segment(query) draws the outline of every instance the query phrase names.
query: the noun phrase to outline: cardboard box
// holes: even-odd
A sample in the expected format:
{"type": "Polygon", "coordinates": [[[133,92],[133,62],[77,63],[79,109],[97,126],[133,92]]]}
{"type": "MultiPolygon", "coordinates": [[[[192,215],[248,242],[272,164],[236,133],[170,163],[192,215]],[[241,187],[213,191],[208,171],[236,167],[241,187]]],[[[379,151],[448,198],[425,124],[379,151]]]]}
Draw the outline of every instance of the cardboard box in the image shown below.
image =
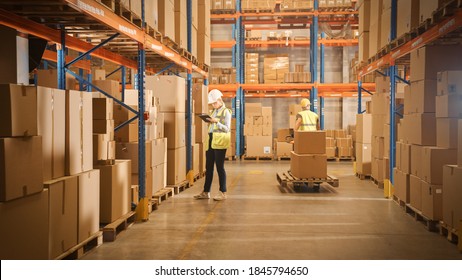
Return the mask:
{"type": "Polygon", "coordinates": [[[208,98],[207,100],[208,92],[208,87],[201,83],[197,83],[193,84],[193,92],[194,108],[195,114],[206,113],[208,113],[208,98]]]}
{"type": "MultiPolygon", "coordinates": [[[[181,48],[187,48],[187,21],[186,14],[184,13],[178,12],[174,12],[175,26],[175,41],[179,46],[181,48]]],[[[182,1],[182,3],[187,3],[184,1],[182,1]]]]}
{"type": "Polygon", "coordinates": [[[200,172],[202,173],[206,171],[206,153],[205,146],[206,148],[206,143],[200,143],[199,145],[200,153],[199,157],[200,161],[200,172]]]}
{"type": "Polygon", "coordinates": [[[246,156],[249,157],[272,157],[273,153],[272,150],[272,137],[270,136],[246,136],[246,156]]]}
{"type": "Polygon", "coordinates": [[[334,137],[335,139],[342,138],[347,138],[347,134],[346,130],[342,129],[340,130],[335,130],[334,133],[334,137]]]}
{"type": "MultiPolygon", "coordinates": [[[[36,85],[39,86],[51,88],[58,89],[58,80],[57,76],[58,70],[56,69],[37,69],[37,81],[36,85]]],[[[72,90],[76,89],[77,84],[78,84],[76,80],[68,73],[66,73],[65,89],[68,90],[72,90]]]]}
{"type": "Polygon", "coordinates": [[[402,202],[409,203],[410,201],[410,175],[401,171],[396,168],[393,169],[394,174],[394,178],[395,182],[394,187],[394,195],[399,198],[402,202]]]}
{"type": "Polygon", "coordinates": [[[406,116],[406,120],[410,122],[408,129],[411,129],[412,131],[409,135],[409,139],[412,144],[416,144],[420,145],[431,146],[436,145],[436,119],[434,113],[425,113],[423,114],[414,114],[406,116]]]}
{"type": "MultiPolygon", "coordinates": [[[[411,170],[411,146],[410,144],[406,144],[402,143],[401,146],[401,170],[406,173],[410,174],[412,173],[411,170]]],[[[413,146],[415,146],[416,145],[411,145],[413,146]]]]}
{"type": "Polygon", "coordinates": [[[382,170],[383,178],[385,179],[389,179],[390,177],[390,164],[388,156],[383,159],[382,170]]]}
{"type": "Polygon", "coordinates": [[[338,147],[337,151],[338,153],[338,157],[352,157],[354,156],[353,151],[353,147],[351,146],[349,147],[338,147]]]}
{"type": "Polygon", "coordinates": [[[326,133],[323,131],[294,131],[294,152],[298,154],[325,154],[326,152],[325,147],[326,149],[326,133]]]}
{"type": "Polygon", "coordinates": [[[409,112],[416,113],[435,113],[435,100],[436,84],[436,80],[432,80],[426,79],[427,80],[412,81],[410,88],[410,93],[412,97],[412,102],[411,107],[409,112]]]}
{"type": "Polygon", "coordinates": [[[100,170],[90,170],[90,171],[82,173],[78,175],[78,225],[78,243],[81,243],[99,231],[100,219],[100,170]]]}
{"type": "Polygon", "coordinates": [[[168,149],[167,154],[167,185],[176,185],[186,180],[186,147],[185,146],[175,149],[168,149]]]}
{"type": "Polygon", "coordinates": [[[289,128],[290,128],[294,129],[296,121],[296,116],[294,115],[290,115],[289,118],[289,128]]]}
{"type": "Polygon", "coordinates": [[[93,166],[92,119],[92,96],[85,92],[71,90],[66,92],[66,138],[65,154],[66,158],[65,173],[67,175],[73,175],[91,170],[93,166]]]}
{"type": "Polygon", "coordinates": [[[206,34],[208,37],[210,34],[210,11],[212,6],[211,5],[210,1],[199,1],[198,10],[198,33],[206,34]]]}
{"type": "Polygon", "coordinates": [[[352,138],[336,138],[336,146],[339,147],[345,148],[349,148],[353,146],[353,142],[352,138]]]}
{"type": "MultiPolygon", "coordinates": [[[[97,88],[103,91],[109,95],[119,100],[121,100],[121,93],[120,89],[119,82],[114,80],[95,80],[94,82],[93,80],[93,85],[97,87],[93,88],[96,92],[97,88]]],[[[104,95],[99,95],[101,99],[107,97],[104,95]]]]}
{"type": "Polygon", "coordinates": [[[436,96],[436,101],[435,99],[436,106],[436,110],[435,108],[437,118],[460,118],[462,115],[460,111],[460,109],[462,106],[462,96],[457,94],[452,94],[448,95],[442,95],[436,96]]]}
{"type": "Polygon", "coordinates": [[[422,162],[422,158],[423,150],[424,146],[416,145],[412,144],[414,145],[411,145],[411,159],[410,166],[411,170],[410,174],[414,175],[420,178],[423,178],[422,162]]]}
{"type": "Polygon", "coordinates": [[[78,176],[70,176],[55,180],[44,182],[44,188],[48,189],[49,201],[49,242],[50,250],[49,255],[50,259],[54,259],[74,246],[77,245],[77,212],[78,206],[77,202],[78,194],[78,176]]]}
{"type": "Polygon", "coordinates": [[[99,165],[94,167],[100,171],[100,223],[110,223],[131,211],[130,204],[130,191],[132,182],[131,177],[132,170],[131,169],[131,164],[129,160],[116,160],[115,165],[99,165]]]}
{"type": "Polygon", "coordinates": [[[2,229],[0,232],[0,259],[5,260],[45,260],[49,258],[49,206],[48,189],[36,194],[17,199],[12,201],[0,203],[0,225],[2,229]]]}
{"type": "Polygon", "coordinates": [[[43,191],[43,181],[42,166],[43,162],[42,155],[42,140],[41,136],[34,136],[32,137],[4,138],[0,138],[0,202],[7,201],[43,191]]]}
{"type": "Polygon", "coordinates": [[[151,160],[152,158],[151,166],[153,167],[167,162],[167,139],[165,138],[159,138],[161,139],[156,139],[151,141],[152,149],[152,153],[151,160]]]}
{"type": "MultiPolygon", "coordinates": [[[[138,141],[138,134],[139,132],[137,123],[131,123],[129,124],[124,126],[116,131],[115,131],[114,135],[114,139],[118,142],[134,142],[138,141]]],[[[117,127],[121,123],[117,124],[116,122],[115,126],[117,127]]]]}
{"type": "MultiPolygon", "coordinates": [[[[211,42],[210,37],[206,34],[200,33],[200,29],[197,38],[197,57],[198,61],[203,63],[207,65],[211,65],[211,47],[210,49],[211,42]]],[[[213,79],[213,74],[212,77],[213,79]]]]}
{"type": "Polygon", "coordinates": [[[245,115],[250,117],[257,116],[262,116],[262,104],[260,103],[245,103],[245,115]]]}
{"type": "MultiPolygon", "coordinates": [[[[138,142],[132,142],[128,143],[116,143],[116,159],[124,159],[131,160],[131,173],[135,173],[135,174],[139,173],[139,160],[138,149],[139,147],[138,142]]],[[[152,163],[152,146],[150,141],[145,141],[145,170],[148,171],[150,170],[152,163]]]]}
{"type": "Polygon", "coordinates": [[[372,144],[371,143],[372,153],[372,157],[375,158],[382,159],[384,156],[384,138],[382,137],[373,137],[372,144]]]}
{"type": "Polygon", "coordinates": [[[462,166],[462,120],[459,120],[458,123],[458,148],[457,146],[458,152],[458,166],[462,166]]]}
{"type": "Polygon", "coordinates": [[[285,142],[289,139],[287,137],[291,136],[290,129],[278,129],[277,134],[277,141],[280,142],[285,142]]]}
{"type": "Polygon", "coordinates": [[[458,45],[427,45],[427,46],[414,50],[411,54],[410,64],[412,69],[414,69],[411,75],[411,81],[415,81],[427,79],[437,80],[437,72],[445,71],[460,70],[460,66],[462,62],[462,57],[458,55],[462,52],[462,47],[458,45]]]}
{"type": "Polygon", "coordinates": [[[442,72],[438,72],[437,75],[437,93],[438,95],[442,95],[457,94],[462,95],[462,71],[444,71],[442,72]]]}
{"type": "Polygon", "coordinates": [[[370,114],[357,114],[356,117],[356,137],[358,142],[363,143],[371,143],[372,127],[372,115],[370,114]]]}
{"type": "Polygon", "coordinates": [[[372,156],[371,153],[371,144],[365,144],[357,142],[355,152],[356,150],[356,164],[357,172],[360,174],[366,175],[370,175],[372,166],[371,165],[372,156]]]}
{"type": "Polygon", "coordinates": [[[397,37],[399,37],[415,28],[419,25],[420,21],[420,17],[419,8],[420,0],[409,0],[407,1],[398,1],[397,6],[397,37]]]}
{"type": "Polygon", "coordinates": [[[41,87],[37,87],[37,129],[38,135],[42,136],[43,170],[43,180],[46,181],[64,176],[65,158],[65,91],[61,90],[41,87]]]}
{"type": "Polygon", "coordinates": [[[421,181],[422,187],[422,214],[426,217],[430,219],[430,220],[439,221],[443,219],[443,185],[433,185],[428,183],[424,181],[421,181]]]}
{"type": "Polygon", "coordinates": [[[458,145],[458,119],[454,118],[436,118],[436,126],[437,130],[436,137],[436,142],[438,147],[452,149],[457,149],[458,145]]]}
{"type": "Polygon", "coordinates": [[[38,135],[37,124],[37,91],[36,87],[9,84],[0,85],[0,116],[2,120],[0,127],[0,137],[34,136],[38,135]]]}
{"type": "Polygon", "coordinates": [[[384,47],[388,44],[390,43],[390,34],[391,18],[391,8],[385,8],[382,10],[380,27],[381,31],[380,34],[380,38],[379,49],[384,47]]]}
{"type": "MultiPolygon", "coordinates": [[[[113,109],[113,115],[116,126],[120,124],[133,118],[136,114],[122,106],[118,104],[114,104],[113,109]]],[[[137,124],[139,119],[135,119],[135,120],[130,123],[132,124],[137,124]]],[[[138,106],[129,106],[132,108],[136,111],[138,110],[138,106]]]]}
{"type": "Polygon", "coordinates": [[[114,106],[114,104],[113,99],[107,98],[94,98],[92,99],[93,111],[93,119],[105,120],[109,120],[114,118],[113,110],[114,106]]]}
{"type": "Polygon", "coordinates": [[[329,147],[336,147],[336,143],[335,139],[330,137],[326,137],[326,148],[329,147]]]}
{"type": "Polygon", "coordinates": [[[366,31],[369,31],[369,28],[371,20],[370,13],[371,15],[371,1],[363,1],[361,5],[359,7],[359,32],[360,34],[366,31]]]}
{"type": "Polygon", "coordinates": [[[157,0],[158,16],[158,31],[162,33],[164,36],[168,37],[172,40],[174,41],[175,39],[175,31],[174,8],[174,2],[169,0],[159,0],[158,2],[157,0]]]}
{"type": "Polygon", "coordinates": [[[455,149],[447,149],[435,147],[424,147],[422,150],[422,174],[421,178],[427,182],[431,184],[441,185],[443,182],[443,175],[442,166],[449,164],[456,164],[457,160],[457,153],[455,149]]]}
{"type": "Polygon", "coordinates": [[[337,149],[334,145],[334,147],[326,147],[326,153],[327,159],[335,158],[336,157],[336,153],[337,149]]]}
{"type": "Polygon", "coordinates": [[[114,138],[114,130],[115,126],[114,121],[113,119],[93,119],[93,133],[96,134],[109,134],[112,139],[114,138]]]}
{"type": "Polygon", "coordinates": [[[291,152],[293,149],[293,144],[292,144],[285,142],[276,142],[276,155],[279,157],[290,157],[291,152]]]}
{"type": "Polygon", "coordinates": [[[116,142],[114,141],[108,140],[111,138],[107,136],[109,135],[103,134],[93,134],[93,156],[94,162],[112,160],[116,158],[115,154],[116,154],[115,150],[116,142]]]}
{"type": "Polygon", "coordinates": [[[448,227],[457,229],[459,227],[460,221],[462,218],[462,206],[460,202],[462,199],[462,189],[459,182],[462,182],[462,168],[452,165],[445,165],[443,169],[443,221],[448,227]]]}
{"type": "Polygon", "coordinates": [[[167,139],[167,145],[168,149],[174,149],[185,146],[186,142],[185,123],[185,113],[164,113],[164,120],[165,136],[167,139]]]}
{"type": "Polygon", "coordinates": [[[192,151],[193,157],[192,162],[193,160],[192,170],[194,171],[194,175],[199,174],[199,172],[200,166],[199,168],[200,163],[199,156],[200,153],[199,144],[197,143],[192,146],[192,151]]]}
{"type": "Polygon", "coordinates": [[[172,75],[164,76],[146,76],[145,82],[146,88],[153,91],[153,96],[159,98],[160,106],[160,112],[169,112],[184,113],[186,112],[185,107],[186,94],[185,87],[185,79],[183,78],[172,75]]]}
{"type": "Polygon", "coordinates": [[[154,194],[165,187],[167,184],[167,163],[164,163],[157,165],[152,168],[152,193],[154,194]]]}
{"type": "Polygon", "coordinates": [[[432,17],[432,13],[438,9],[445,1],[446,0],[420,0],[419,11],[420,16],[419,17],[421,23],[428,19],[432,17]]]}
{"type": "Polygon", "coordinates": [[[409,189],[411,190],[409,192],[410,196],[410,205],[418,210],[421,210],[422,206],[422,181],[420,178],[413,175],[410,175],[410,180],[409,178],[410,185],[409,189]]]}
{"type": "Polygon", "coordinates": [[[298,178],[327,178],[327,159],[325,154],[299,154],[292,151],[291,154],[291,161],[290,170],[293,175],[298,178]]]}
{"type": "MultiPolygon", "coordinates": [[[[149,169],[149,170],[145,172],[144,185],[145,183],[145,197],[149,199],[153,196],[153,191],[152,193],[153,187],[153,178],[152,169],[149,169]]],[[[131,176],[131,184],[136,184],[140,185],[140,183],[139,178],[140,180],[139,174],[132,173],[131,176]]]]}

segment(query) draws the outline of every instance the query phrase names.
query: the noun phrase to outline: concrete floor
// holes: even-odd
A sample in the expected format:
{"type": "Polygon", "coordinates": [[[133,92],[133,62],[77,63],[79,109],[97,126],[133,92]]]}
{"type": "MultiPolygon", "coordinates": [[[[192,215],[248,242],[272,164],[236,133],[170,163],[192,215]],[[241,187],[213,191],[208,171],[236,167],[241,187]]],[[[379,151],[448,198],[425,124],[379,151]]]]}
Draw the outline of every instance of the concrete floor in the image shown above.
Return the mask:
{"type": "MultiPolygon", "coordinates": [[[[192,196],[202,191],[203,177],[194,186],[162,203],[157,211],[152,213],[148,222],[135,224],[125,231],[119,234],[115,242],[103,244],[86,255],[83,259],[130,260],[270,260],[335,260],[452,259],[462,259],[457,247],[438,234],[430,232],[403,211],[394,201],[383,198],[383,190],[379,189],[369,180],[361,181],[354,176],[351,162],[329,162],[329,174],[336,176],[340,179],[340,188],[322,187],[320,193],[283,193],[276,180],[276,172],[289,170],[289,161],[233,161],[224,163],[228,176],[228,200],[221,202],[211,200],[194,200],[192,196]]],[[[212,189],[212,197],[218,190],[218,178],[215,177],[212,189]]]]}

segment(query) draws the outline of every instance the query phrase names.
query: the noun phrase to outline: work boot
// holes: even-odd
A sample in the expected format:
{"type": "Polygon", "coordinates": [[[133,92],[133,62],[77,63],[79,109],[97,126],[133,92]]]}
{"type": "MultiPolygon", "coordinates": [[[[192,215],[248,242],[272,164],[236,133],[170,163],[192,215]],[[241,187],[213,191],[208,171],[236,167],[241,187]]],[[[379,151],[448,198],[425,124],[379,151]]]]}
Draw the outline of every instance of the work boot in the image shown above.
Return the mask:
{"type": "Polygon", "coordinates": [[[221,191],[213,198],[215,201],[219,201],[226,200],[227,198],[226,192],[221,192],[221,191]]]}
{"type": "Polygon", "coordinates": [[[203,192],[199,194],[194,196],[195,199],[209,199],[210,197],[210,193],[208,192],[203,192]]]}

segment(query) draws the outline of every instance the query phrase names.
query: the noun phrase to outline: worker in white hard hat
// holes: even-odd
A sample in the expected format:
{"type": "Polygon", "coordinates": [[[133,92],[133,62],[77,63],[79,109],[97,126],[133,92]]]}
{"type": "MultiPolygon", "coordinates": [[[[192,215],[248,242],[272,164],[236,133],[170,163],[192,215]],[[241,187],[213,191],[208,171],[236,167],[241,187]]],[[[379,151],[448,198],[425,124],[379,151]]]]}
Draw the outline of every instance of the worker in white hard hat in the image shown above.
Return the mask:
{"type": "Polygon", "coordinates": [[[310,106],[311,104],[309,99],[305,98],[301,100],[300,104],[302,108],[302,111],[298,112],[296,116],[295,130],[298,131],[315,131],[320,129],[319,122],[319,118],[317,114],[311,111],[310,110],[310,106]]]}
{"type": "Polygon", "coordinates": [[[231,135],[230,130],[232,114],[231,110],[226,107],[222,99],[223,94],[218,89],[212,89],[208,95],[208,104],[212,106],[213,108],[208,119],[209,124],[208,129],[208,139],[206,142],[206,174],[203,192],[193,197],[197,199],[209,199],[210,195],[211,185],[213,180],[214,168],[215,164],[219,178],[220,191],[213,199],[217,201],[225,200],[227,198],[226,177],[226,173],[224,168],[224,164],[227,148],[229,148],[231,140],[231,135]]]}

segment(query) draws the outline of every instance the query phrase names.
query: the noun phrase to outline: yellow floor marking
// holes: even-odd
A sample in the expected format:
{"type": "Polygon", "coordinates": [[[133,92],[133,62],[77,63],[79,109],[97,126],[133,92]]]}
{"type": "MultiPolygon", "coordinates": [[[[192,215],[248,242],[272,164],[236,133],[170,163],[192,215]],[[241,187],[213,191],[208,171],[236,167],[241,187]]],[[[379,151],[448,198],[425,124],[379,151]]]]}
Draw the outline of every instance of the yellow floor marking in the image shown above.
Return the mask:
{"type": "Polygon", "coordinates": [[[264,173],[263,171],[259,170],[252,170],[248,172],[248,174],[255,175],[260,175],[264,173]]]}

